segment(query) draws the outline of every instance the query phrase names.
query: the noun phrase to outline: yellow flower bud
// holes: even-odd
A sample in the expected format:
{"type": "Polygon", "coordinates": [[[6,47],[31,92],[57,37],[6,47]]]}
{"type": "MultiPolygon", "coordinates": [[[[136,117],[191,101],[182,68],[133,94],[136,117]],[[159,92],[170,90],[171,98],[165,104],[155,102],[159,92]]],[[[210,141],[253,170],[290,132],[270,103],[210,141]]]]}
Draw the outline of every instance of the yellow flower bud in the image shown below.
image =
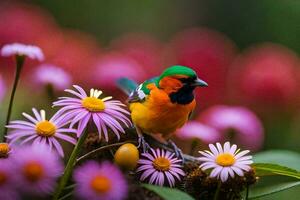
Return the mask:
{"type": "Polygon", "coordinates": [[[0,143],[0,158],[2,158],[7,157],[9,152],[10,148],[8,144],[9,143],[0,143]]]}
{"type": "Polygon", "coordinates": [[[126,143],[119,147],[115,154],[114,159],[116,164],[121,167],[128,170],[132,170],[135,169],[136,166],[139,159],[139,152],[136,146],[130,143],[126,143]]]}

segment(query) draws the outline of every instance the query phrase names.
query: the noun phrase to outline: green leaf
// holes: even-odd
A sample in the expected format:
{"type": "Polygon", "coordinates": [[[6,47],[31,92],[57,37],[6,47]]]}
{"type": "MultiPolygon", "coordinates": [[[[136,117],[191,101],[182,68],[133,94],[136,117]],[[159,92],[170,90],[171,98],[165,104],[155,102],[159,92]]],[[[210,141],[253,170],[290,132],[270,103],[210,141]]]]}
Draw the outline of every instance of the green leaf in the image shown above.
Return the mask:
{"type": "Polygon", "coordinates": [[[143,184],[142,185],[143,187],[149,190],[154,192],[164,199],[167,200],[193,200],[195,199],[188,194],[180,190],[172,188],[156,186],[157,185],[143,184]]]}
{"type": "Polygon", "coordinates": [[[299,171],[283,166],[275,164],[265,163],[256,163],[252,165],[255,169],[256,171],[256,175],[259,176],[276,175],[280,175],[284,176],[293,177],[299,179],[300,179],[300,175],[299,171]]]}
{"type": "Polygon", "coordinates": [[[250,199],[254,199],[269,195],[279,192],[283,191],[284,190],[290,189],[297,186],[300,186],[300,181],[289,181],[291,182],[277,183],[277,184],[260,187],[258,187],[251,189],[250,190],[248,198],[250,200],[250,199]]]}
{"type": "Polygon", "coordinates": [[[291,168],[295,169],[299,171],[300,171],[300,154],[296,152],[285,150],[268,150],[270,151],[266,151],[258,153],[255,155],[254,155],[253,159],[255,163],[268,163],[277,164],[291,168]]]}

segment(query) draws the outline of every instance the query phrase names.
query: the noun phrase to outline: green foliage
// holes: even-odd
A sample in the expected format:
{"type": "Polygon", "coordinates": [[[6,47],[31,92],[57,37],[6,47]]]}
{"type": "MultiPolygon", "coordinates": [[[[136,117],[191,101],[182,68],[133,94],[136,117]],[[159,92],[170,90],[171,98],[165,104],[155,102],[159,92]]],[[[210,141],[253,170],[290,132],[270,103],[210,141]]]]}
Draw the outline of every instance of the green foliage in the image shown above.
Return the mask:
{"type": "Polygon", "coordinates": [[[253,166],[255,169],[257,177],[258,176],[278,175],[286,176],[295,178],[300,179],[300,174],[298,170],[292,169],[291,168],[275,164],[265,163],[257,163],[253,164],[253,166]]]}
{"type": "Polygon", "coordinates": [[[255,199],[259,198],[276,193],[293,188],[297,186],[300,186],[300,181],[296,180],[293,181],[281,182],[280,183],[270,184],[263,186],[251,188],[249,194],[248,199],[255,199]]]}
{"type": "Polygon", "coordinates": [[[255,163],[268,163],[277,164],[291,168],[295,169],[300,171],[300,154],[292,151],[284,150],[268,150],[270,151],[265,151],[254,155],[254,159],[253,157],[255,163]]]}
{"type": "Polygon", "coordinates": [[[256,175],[260,177],[281,175],[279,176],[294,178],[288,181],[283,181],[279,179],[269,182],[269,183],[256,186],[250,189],[249,199],[254,199],[262,197],[269,195],[289,189],[300,185],[300,172],[295,169],[290,167],[295,165],[295,162],[299,161],[299,155],[295,153],[291,152],[279,151],[271,151],[265,152],[259,155],[255,156],[254,160],[269,161],[275,163],[281,163],[285,162],[289,167],[284,166],[278,164],[266,163],[256,163],[252,165],[256,172],[256,175]]]}
{"type": "Polygon", "coordinates": [[[186,193],[177,189],[165,187],[163,187],[147,184],[142,184],[143,187],[149,190],[154,192],[164,199],[167,200],[193,200],[195,199],[186,193]]]}

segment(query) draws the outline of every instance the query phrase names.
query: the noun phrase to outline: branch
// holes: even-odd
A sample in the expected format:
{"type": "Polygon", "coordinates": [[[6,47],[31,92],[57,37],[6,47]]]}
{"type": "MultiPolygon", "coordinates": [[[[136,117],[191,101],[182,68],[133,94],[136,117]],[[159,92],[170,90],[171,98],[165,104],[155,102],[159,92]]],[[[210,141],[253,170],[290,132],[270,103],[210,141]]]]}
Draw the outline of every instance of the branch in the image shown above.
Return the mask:
{"type": "MultiPolygon", "coordinates": [[[[174,150],[165,144],[158,141],[152,137],[148,135],[145,135],[146,140],[151,144],[164,149],[171,152],[174,152],[174,150]]],[[[186,154],[182,154],[185,162],[187,161],[192,162],[199,162],[197,158],[193,156],[186,154]]]]}
{"type": "MultiPolygon", "coordinates": [[[[130,138],[130,140],[127,140],[123,142],[115,143],[100,147],[91,151],[80,157],[76,160],[76,163],[80,162],[104,150],[109,149],[114,147],[118,147],[124,144],[129,143],[137,144],[137,139],[136,137],[134,138],[130,138]]],[[[144,136],[147,142],[151,144],[151,146],[155,146],[166,150],[172,152],[174,152],[174,150],[165,144],[161,142],[158,141],[149,135],[147,135],[145,134],[144,136]]],[[[185,161],[194,162],[198,162],[198,160],[197,158],[187,154],[183,154],[183,157],[185,161]]],[[[136,130],[134,129],[128,129],[128,135],[134,136],[137,136],[136,130]]]]}
{"type": "Polygon", "coordinates": [[[104,146],[98,148],[91,151],[80,157],[76,160],[77,163],[87,158],[104,150],[109,149],[111,148],[120,146],[127,143],[136,143],[136,141],[130,140],[128,141],[117,143],[111,144],[104,146]]]}

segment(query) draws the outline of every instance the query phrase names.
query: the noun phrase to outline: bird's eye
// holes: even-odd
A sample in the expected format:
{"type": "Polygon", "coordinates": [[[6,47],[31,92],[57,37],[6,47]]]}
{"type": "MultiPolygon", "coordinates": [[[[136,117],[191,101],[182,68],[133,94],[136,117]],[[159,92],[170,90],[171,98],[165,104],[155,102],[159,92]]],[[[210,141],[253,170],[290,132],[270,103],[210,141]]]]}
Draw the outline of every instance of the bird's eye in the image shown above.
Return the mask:
{"type": "Polygon", "coordinates": [[[194,80],[194,77],[190,77],[188,78],[179,78],[179,79],[181,82],[186,84],[194,82],[195,78],[194,80]]]}

